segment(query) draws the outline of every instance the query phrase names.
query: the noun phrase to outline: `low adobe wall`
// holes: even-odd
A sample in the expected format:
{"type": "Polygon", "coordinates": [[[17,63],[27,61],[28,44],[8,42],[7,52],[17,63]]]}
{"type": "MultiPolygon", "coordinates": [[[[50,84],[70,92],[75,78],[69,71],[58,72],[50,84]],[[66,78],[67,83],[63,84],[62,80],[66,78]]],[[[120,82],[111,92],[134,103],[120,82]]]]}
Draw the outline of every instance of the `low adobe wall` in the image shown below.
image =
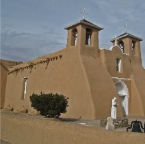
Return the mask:
{"type": "Polygon", "coordinates": [[[37,117],[30,116],[23,114],[14,114],[11,112],[2,112],[2,123],[1,128],[2,132],[1,139],[6,140],[12,143],[13,144],[62,144],[81,144],[79,143],[88,144],[97,144],[95,143],[102,144],[107,143],[128,144],[144,144],[145,142],[145,136],[144,134],[134,133],[106,131],[99,128],[88,127],[64,122],[60,122],[59,120],[55,120],[37,117]]]}

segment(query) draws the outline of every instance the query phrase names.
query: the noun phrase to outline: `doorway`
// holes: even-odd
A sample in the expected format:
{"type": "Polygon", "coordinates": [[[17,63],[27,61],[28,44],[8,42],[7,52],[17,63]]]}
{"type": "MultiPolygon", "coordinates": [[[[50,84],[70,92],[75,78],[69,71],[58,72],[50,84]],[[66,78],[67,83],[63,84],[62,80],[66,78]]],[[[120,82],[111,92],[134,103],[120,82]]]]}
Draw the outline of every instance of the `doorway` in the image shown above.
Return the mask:
{"type": "Polygon", "coordinates": [[[127,86],[123,81],[119,81],[115,83],[116,89],[118,93],[119,98],[121,103],[122,113],[123,111],[123,116],[128,116],[128,101],[129,95],[127,86]]]}

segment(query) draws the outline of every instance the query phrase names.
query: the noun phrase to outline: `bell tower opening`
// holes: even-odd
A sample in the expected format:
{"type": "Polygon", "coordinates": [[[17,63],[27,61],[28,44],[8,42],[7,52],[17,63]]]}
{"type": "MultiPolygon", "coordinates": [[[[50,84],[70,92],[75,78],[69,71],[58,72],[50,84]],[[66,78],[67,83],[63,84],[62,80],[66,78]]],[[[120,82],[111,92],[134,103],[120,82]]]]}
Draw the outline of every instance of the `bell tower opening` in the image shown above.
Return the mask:
{"type": "Polygon", "coordinates": [[[92,30],[88,28],[86,30],[86,39],[85,44],[89,46],[91,46],[91,38],[92,30]]]}
{"type": "Polygon", "coordinates": [[[124,43],[125,42],[121,41],[119,43],[120,50],[121,48],[122,53],[124,53],[124,43]]]}
{"type": "Polygon", "coordinates": [[[132,41],[132,55],[135,55],[135,41],[132,41]]]}
{"type": "Polygon", "coordinates": [[[76,46],[77,44],[78,32],[76,28],[74,28],[73,30],[72,28],[72,32],[71,37],[72,35],[71,40],[71,46],[76,46]]]}

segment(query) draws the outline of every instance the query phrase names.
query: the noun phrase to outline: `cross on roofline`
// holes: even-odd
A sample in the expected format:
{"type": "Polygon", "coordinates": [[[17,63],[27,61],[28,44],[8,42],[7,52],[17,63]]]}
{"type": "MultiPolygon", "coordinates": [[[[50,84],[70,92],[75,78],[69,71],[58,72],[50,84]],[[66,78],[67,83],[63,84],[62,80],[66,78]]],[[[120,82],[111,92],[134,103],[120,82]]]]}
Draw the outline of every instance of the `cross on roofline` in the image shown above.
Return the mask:
{"type": "Polygon", "coordinates": [[[126,21],[126,34],[127,32],[128,26],[126,21]]]}
{"type": "Polygon", "coordinates": [[[126,34],[128,30],[128,25],[126,21],[124,28],[125,26],[126,34]]]}
{"type": "Polygon", "coordinates": [[[88,15],[88,13],[87,13],[85,7],[81,13],[83,14],[83,19],[85,19],[86,15],[88,15]]]}

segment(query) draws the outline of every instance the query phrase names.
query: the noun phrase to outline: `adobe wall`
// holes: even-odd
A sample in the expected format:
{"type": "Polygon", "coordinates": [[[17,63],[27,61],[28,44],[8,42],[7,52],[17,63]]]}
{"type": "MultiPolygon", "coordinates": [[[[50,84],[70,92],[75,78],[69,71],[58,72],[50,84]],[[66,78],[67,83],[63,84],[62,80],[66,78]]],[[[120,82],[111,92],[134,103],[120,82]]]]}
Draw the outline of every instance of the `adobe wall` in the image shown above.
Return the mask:
{"type": "MultiPolygon", "coordinates": [[[[91,97],[93,101],[96,118],[105,118],[109,116],[110,116],[111,110],[112,100],[117,94],[116,89],[114,83],[107,70],[102,64],[100,58],[89,57],[85,56],[80,56],[82,57],[82,61],[86,74],[91,93],[91,97]]],[[[116,115],[120,117],[123,115],[120,113],[119,113],[116,115]]]]}
{"type": "Polygon", "coordinates": [[[144,134],[137,133],[123,132],[106,131],[99,128],[91,127],[87,126],[83,126],[75,124],[70,124],[56,120],[52,120],[44,118],[37,118],[24,115],[20,115],[16,114],[15,115],[2,113],[2,125],[1,130],[2,132],[1,139],[6,140],[12,143],[13,144],[49,144],[47,143],[54,144],[81,144],[79,143],[87,144],[91,143],[92,144],[97,144],[95,143],[103,144],[107,143],[128,144],[144,144],[145,140],[145,138],[144,134]]]}
{"type": "Polygon", "coordinates": [[[145,73],[144,69],[140,63],[137,58],[132,58],[132,68],[133,72],[131,76],[132,93],[131,98],[132,102],[131,103],[131,111],[130,115],[134,116],[135,115],[145,116],[145,73]]]}
{"type": "Polygon", "coordinates": [[[128,80],[124,81],[128,88],[129,92],[129,116],[145,116],[145,104],[144,106],[145,100],[145,88],[144,90],[145,84],[145,73],[141,63],[140,56],[134,56],[130,57],[129,55],[123,54],[122,53],[119,47],[115,46],[114,46],[111,51],[110,51],[104,49],[100,51],[101,60],[104,66],[105,66],[112,77],[126,78],[130,80],[128,80]],[[120,73],[116,71],[116,58],[120,58],[122,61],[122,65],[121,71],[120,73]]]}
{"type": "MultiPolygon", "coordinates": [[[[62,115],[62,117],[78,118],[93,119],[98,118],[102,118],[110,116],[111,110],[111,103],[113,98],[118,95],[112,77],[129,78],[132,73],[134,74],[135,78],[131,78],[130,81],[124,81],[128,87],[129,93],[129,114],[135,114],[138,116],[144,115],[145,107],[143,104],[144,102],[144,92],[143,88],[144,84],[144,74],[141,69],[141,65],[138,60],[132,61],[130,62],[129,56],[125,54],[122,54],[121,50],[117,47],[113,47],[112,51],[104,50],[93,50],[94,54],[88,52],[83,55],[78,50],[78,46],[73,46],[55,53],[41,57],[30,62],[24,63],[14,68],[14,71],[8,75],[8,80],[6,90],[6,97],[5,108],[13,108],[15,112],[23,111],[27,109],[29,113],[35,113],[34,109],[31,106],[30,100],[29,96],[33,93],[39,94],[40,92],[49,93],[57,93],[62,94],[69,97],[69,106],[67,110],[67,113],[62,115]],[[27,92],[25,100],[22,98],[24,93],[24,83],[22,78],[29,76],[27,86],[27,92]],[[122,68],[120,73],[116,71],[116,58],[122,59],[122,68]],[[133,107],[137,107],[140,112],[136,113],[133,107]],[[141,105],[138,108],[136,101],[140,101],[141,105]],[[46,62],[46,59],[49,59],[49,62],[46,62]],[[138,66],[136,72],[136,65],[140,65],[138,66]],[[138,78],[138,72],[140,76],[138,78]]],[[[116,116],[122,117],[121,105],[118,105],[118,115],[116,116]]],[[[88,47],[80,48],[83,49],[88,49],[88,51],[92,52],[92,49],[88,47]]]]}
{"type": "Polygon", "coordinates": [[[68,97],[69,97],[69,106],[67,109],[67,113],[63,116],[68,117],[78,118],[82,117],[87,118],[91,118],[91,119],[95,117],[94,112],[93,103],[91,98],[91,94],[88,83],[87,84],[87,79],[81,63],[80,58],[77,53],[76,49],[72,48],[68,49],[66,49],[56,53],[50,55],[44,56],[50,58],[52,58],[52,60],[48,63],[50,64],[44,63],[40,63],[35,65],[32,69],[28,68],[20,71],[16,73],[17,72],[14,72],[8,75],[8,79],[6,91],[6,99],[5,108],[9,105],[14,108],[14,111],[19,111],[23,106],[27,109],[30,114],[34,111],[31,107],[30,98],[28,97],[34,93],[38,93],[38,95],[41,91],[45,93],[51,93],[49,92],[62,94],[68,97]],[[29,76],[28,80],[27,89],[27,93],[26,98],[22,101],[23,89],[23,79],[21,78],[28,76],[29,76]],[[58,59],[53,59],[54,56],[54,58],[58,55],[58,59]],[[59,55],[63,55],[60,59],[59,55]]]}
{"type": "Polygon", "coordinates": [[[7,60],[4,60],[0,59],[0,84],[1,82],[0,91],[0,100],[1,98],[0,107],[3,108],[4,107],[5,97],[5,91],[7,79],[8,72],[8,68],[12,66],[16,65],[20,62],[11,61],[7,60]]]}
{"type": "MultiPolygon", "coordinates": [[[[130,111],[130,105],[131,85],[130,79],[131,71],[131,66],[130,61],[128,55],[122,53],[119,47],[117,46],[113,46],[110,50],[102,49],[100,51],[100,58],[102,62],[102,64],[106,69],[106,70],[109,74],[108,78],[112,79],[112,87],[114,87],[115,94],[111,96],[118,98],[117,99],[117,115],[118,117],[122,117],[123,115],[121,106],[121,102],[120,97],[116,89],[115,83],[120,81],[119,80],[118,78],[123,78],[125,79],[121,79],[121,82],[125,83],[128,89],[128,93],[129,97],[128,102],[129,103],[128,106],[129,106],[128,111],[130,111]],[[116,60],[117,58],[121,59],[121,70],[120,72],[116,71],[116,60]]],[[[110,90],[106,91],[108,92],[109,91],[110,93],[110,90]]],[[[108,86],[108,82],[107,80],[107,84],[108,86]]],[[[110,83],[109,85],[111,85],[110,83]]]]}
{"type": "Polygon", "coordinates": [[[103,63],[112,77],[128,78],[129,78],[132,72],[131,67],[130,59],[128,55],[124,54],[123,55],[119,47],[118,46],[114,46],[111,50],[104,50],[106,49],[100,50],[101,59],[103,63]],[[117,58],[121,59],[121,64],[122,62],[121,67],[122,65],[121,69],[121,72],[117,72],[116,69],[116,60],[117,58]]]}
{"type": "MultiPolygon", "coordinates": [[[[69,106],[67,110],[67,113],[62,115],[62,117],[83,118],[87,119],[104,118],[110,116],[111,111],[112,99],[117,95],[113,80],[105,67],[103,66],[98,54],[96,50],[95,57],[90,56],[90,54],[83,56],[84,55],[79,55],[77,47],[70,47],[59,52],[49,55],[43,57],[43,59],[47,57],[53,60],[49,62],[49,64],[43,63],[35,65],[32,69],[28,68],[20,71],[9,74],[8,78],[6,96],[6,100],[5,107],[13,107],[15,111],[20,111],[25,108],[27,109],[29,113],[33,113],[35,111],[31,107],[30,98],[28,97],[34,93],[40,93],[41,91],[45,93],[50,93],[50,92],[62,94],[69,97],[69,106]],[[27,94],[25,100],[22,99],[23,93],[23,79],[21,78],[29,76],[28,80],[27,89],[27,94]],[[52,59],[58,55],[58,59],[52,59]],[[62,58],[59,58],[59,55],[62,55],[62,58]]],[[[120,108],[119,108],[118,116],[121,117],[122,115],[120,108]]],[[[36,63],[32,61],[31,63],[36,63]]]]}

